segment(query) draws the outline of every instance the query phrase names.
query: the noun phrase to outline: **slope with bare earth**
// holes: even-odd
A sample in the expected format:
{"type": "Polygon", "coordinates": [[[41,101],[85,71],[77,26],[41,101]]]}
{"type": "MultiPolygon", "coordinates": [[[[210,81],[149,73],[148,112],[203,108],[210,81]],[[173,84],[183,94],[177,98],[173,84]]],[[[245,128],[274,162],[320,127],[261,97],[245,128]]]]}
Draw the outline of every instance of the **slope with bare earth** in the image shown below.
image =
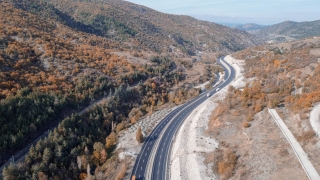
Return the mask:
{"type": "MultiPolygon", "coordinates": [[[[255,112],[251,113],[249,108],[240,103],[236,93],[245,92],[248,84],[255,84],[256,77],[250,78],[243,76],[237,79],[243,83],[237,84],[232,84],[226,92],[226,97],[223,102],[218,103],[218,107],[214,110],[210,119],[208,126],[207,134],[211,137],[217,140],[220,144],[219,148],[212,152],[207,154],[205,162],[212,167],[214,173],[222,179],[281,179],[285,178],[294,179],[307,179],[300,165],[289,145],[280,130],[266,111],[257,106],[255,112]],[[232,160],[233,153],[237,156],[236,160],[232,160]],[[285,166],[282,164],[291,164],[285,166]]],[[[239,72],[245,75],[247,62],[237,60],[230,58],[230,62],[239,66],[239,72]]],[[[254,104],[259,105],[263,103],[255,101],[254,104]]]]}
{"type": "Polygon", "coordinates": [[[313,38],[299,41],[254,47],[232,54],[239,59],[244,59],[244,77],[248,80],[246,85],[239,88],[230,86],[225,99],[213,112],[209,126],[209,132],[210,136],[220,142],[221,146],[206,158],[208,163],[213,163],[214,172],[219,175],[221,179],[236,179],[240,178],[249,179],[305,179],[307,178],[293,152],[280,130],[271,118],[267,111],[267,107],[276,109],[285,123],[308,155],[311,162],[317,171],[320,171],[317,153],[319,149],[318,140],[312,127],[309,121],[309,114],[313,106],[317,105],[319,101],[319,65],[318,60],[319,56],[315,52],[319,49],[320,41],[316,38],[313,38]],[[234,161],[232,152],[238,157],[234,161]]]}
{"type": "Polygon", "coordinates": [[[231,83],[230,87],[222,90],[200,106],[188,117],[177,134],[173,147],[171,162],[171,179],[196,179],[200,177],[202,179],[301,179],[307,179],[294,153],[287,142],[285,138],[266,110],[259,112],[249,121],[250,127],[245,128],[243,123],[248,109],[238,107],[234,105],[235,99],[233,101],[229,91],[236,89],[242,89],[246,87],[246,83],[251,83],[255,81],[255,78],[245,78],[245,61],[241,60],[236,60],[229,56],[225,59],[236,68],[236,79],[231,83]],[[225,108],[231,106],[231,108],[225,108]]]}

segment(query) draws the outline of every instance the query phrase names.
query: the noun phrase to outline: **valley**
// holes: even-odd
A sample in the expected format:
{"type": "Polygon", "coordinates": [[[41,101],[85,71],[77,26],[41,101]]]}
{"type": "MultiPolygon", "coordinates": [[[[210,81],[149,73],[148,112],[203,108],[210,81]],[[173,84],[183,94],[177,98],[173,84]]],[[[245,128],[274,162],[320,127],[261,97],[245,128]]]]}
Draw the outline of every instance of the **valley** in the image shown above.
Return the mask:
{"type": "Polygon", "coordinates": [[[163,179],[313,179],[320,170],[320,158],[317,154],[320,147],[318,135],[319,119],[320,26],[318,20],[301,22],[287,21],[271,25],[261,25],[254,23],[224,26],[214,22],[199,20],[187,15],[165,13],[127,1],[109,0],[0,0],[0,153],[1,179],[7,180],[16,179],[78,179],[82,180],[163,179]],[[300,147],[309,160],[307,164],[313,175],[309,175],[294,147],[300,147]],[[280,118],[275,118],[270,112],[278,113],[280,118]],[[286,137],[292,132],[291,141],[286,137]]]}

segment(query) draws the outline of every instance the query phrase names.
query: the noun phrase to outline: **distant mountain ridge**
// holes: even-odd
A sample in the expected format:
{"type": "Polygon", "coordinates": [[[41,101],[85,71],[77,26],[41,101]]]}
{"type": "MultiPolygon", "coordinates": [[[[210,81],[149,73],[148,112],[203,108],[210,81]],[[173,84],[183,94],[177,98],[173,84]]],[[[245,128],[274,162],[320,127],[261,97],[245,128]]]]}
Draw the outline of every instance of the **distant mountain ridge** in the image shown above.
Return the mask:
{"type": "Polygon", "coordinates": [[[320,34],[320,20],[316,20],[318,21],[297,22],[291,21],[287,21],[280,23],[268,26],[261,25],[253,23],[243,24],[224,24],[229,27],[239,29],[255,35],[256,35],[257,38],[261,38],[263,41],[268,42],[281,42],[297,40],[302,39],[313,36],[319,36],[320,34]]]}
{"type": "Polygon", "coordinates": [[[262,25],[261,25],[253,23],[249,23],[247,24],[243,24],[234,26],[233,28],[235,28],[246,31],[253,34],[258,31],[265,28],[266,27],[268,26],[262,25]]]}
{"type": "Polygon", "coordinates": [[[253,34],[258,31],[268,26],[264,25],[262,25],[254,23],[239,24],[237,23],[220,23],[223,25],[230,27],[230,28],[242,30],[247,32],[253,34]]]}
{"type": "Polygon", "coordinates": [[[255,33],[256,36],[263,38],[263,40],[268,41],[280,42],[285,41],[290,41],[298,39],[302,39],[313,36],[319,36],[320,34],[320,20],[316,20],[318,21],[302,22],[286,21],[281,23],[270,26],[268,26],[255,33]]]}

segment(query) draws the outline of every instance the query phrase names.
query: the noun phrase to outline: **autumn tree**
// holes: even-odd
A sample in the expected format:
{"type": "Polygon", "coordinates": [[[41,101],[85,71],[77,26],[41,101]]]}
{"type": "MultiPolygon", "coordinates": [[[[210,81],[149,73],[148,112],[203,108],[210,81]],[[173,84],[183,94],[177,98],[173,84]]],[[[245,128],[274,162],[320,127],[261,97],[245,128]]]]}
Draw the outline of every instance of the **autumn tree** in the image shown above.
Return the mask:
{"type": "Polygon", "coordinates": [[[223,160],[218,162],[218,173],[226,178],[229,178],[231,176],[237,162],[237,157],[235,153],[230,149],[225,149],[224,151],[223,160]]]}
{"type": "Polygon", "coordinates": [[[124,129],[125,129],[125,124],[122,122],[120,123],[116,126],[116,131],[117,133],[124,129]]]}
{"type": "Polygon", "coordinates": [[[108,155],[105,149],[102,149],[100,152],[100,164],[106,163],[105,162],[107,159],[108,155]]]}
{"type": "Polygon", "coordinates": [[[114,146],[117,142],[117,137],[116,133],[112,132],[106,139],[106,149],[109,150],[113,149],[114,146]]]}
{"type": "Polygon", "coordinates": [[[142,143],[143,141],[143,136],[141,127],[139,126],[136,133],[136,139],[138,143],[142,143]]]}

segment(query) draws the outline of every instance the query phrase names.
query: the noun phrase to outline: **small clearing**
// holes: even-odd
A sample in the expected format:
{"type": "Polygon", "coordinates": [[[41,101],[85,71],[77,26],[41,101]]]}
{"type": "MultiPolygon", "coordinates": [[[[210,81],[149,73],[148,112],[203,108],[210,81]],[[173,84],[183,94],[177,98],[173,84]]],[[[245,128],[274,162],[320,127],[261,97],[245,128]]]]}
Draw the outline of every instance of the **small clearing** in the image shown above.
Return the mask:
{"type": "Polygon", "coordinates": [[[317,56],[320,56],[320,49],[312,49],[314,50],[310,50],[310,54],[317,56]]]}
{"type": "Polygon", "coordinates": [[[147,60],[148,57],[147,56],[143,57],[136,57],[128,52],[110,52],[113,54],[117,55],[121,57],[126,57],[126,59],[129,63],[134,64],[142,65],[149,64],[153,64],[152,62],[147,60]]]}

